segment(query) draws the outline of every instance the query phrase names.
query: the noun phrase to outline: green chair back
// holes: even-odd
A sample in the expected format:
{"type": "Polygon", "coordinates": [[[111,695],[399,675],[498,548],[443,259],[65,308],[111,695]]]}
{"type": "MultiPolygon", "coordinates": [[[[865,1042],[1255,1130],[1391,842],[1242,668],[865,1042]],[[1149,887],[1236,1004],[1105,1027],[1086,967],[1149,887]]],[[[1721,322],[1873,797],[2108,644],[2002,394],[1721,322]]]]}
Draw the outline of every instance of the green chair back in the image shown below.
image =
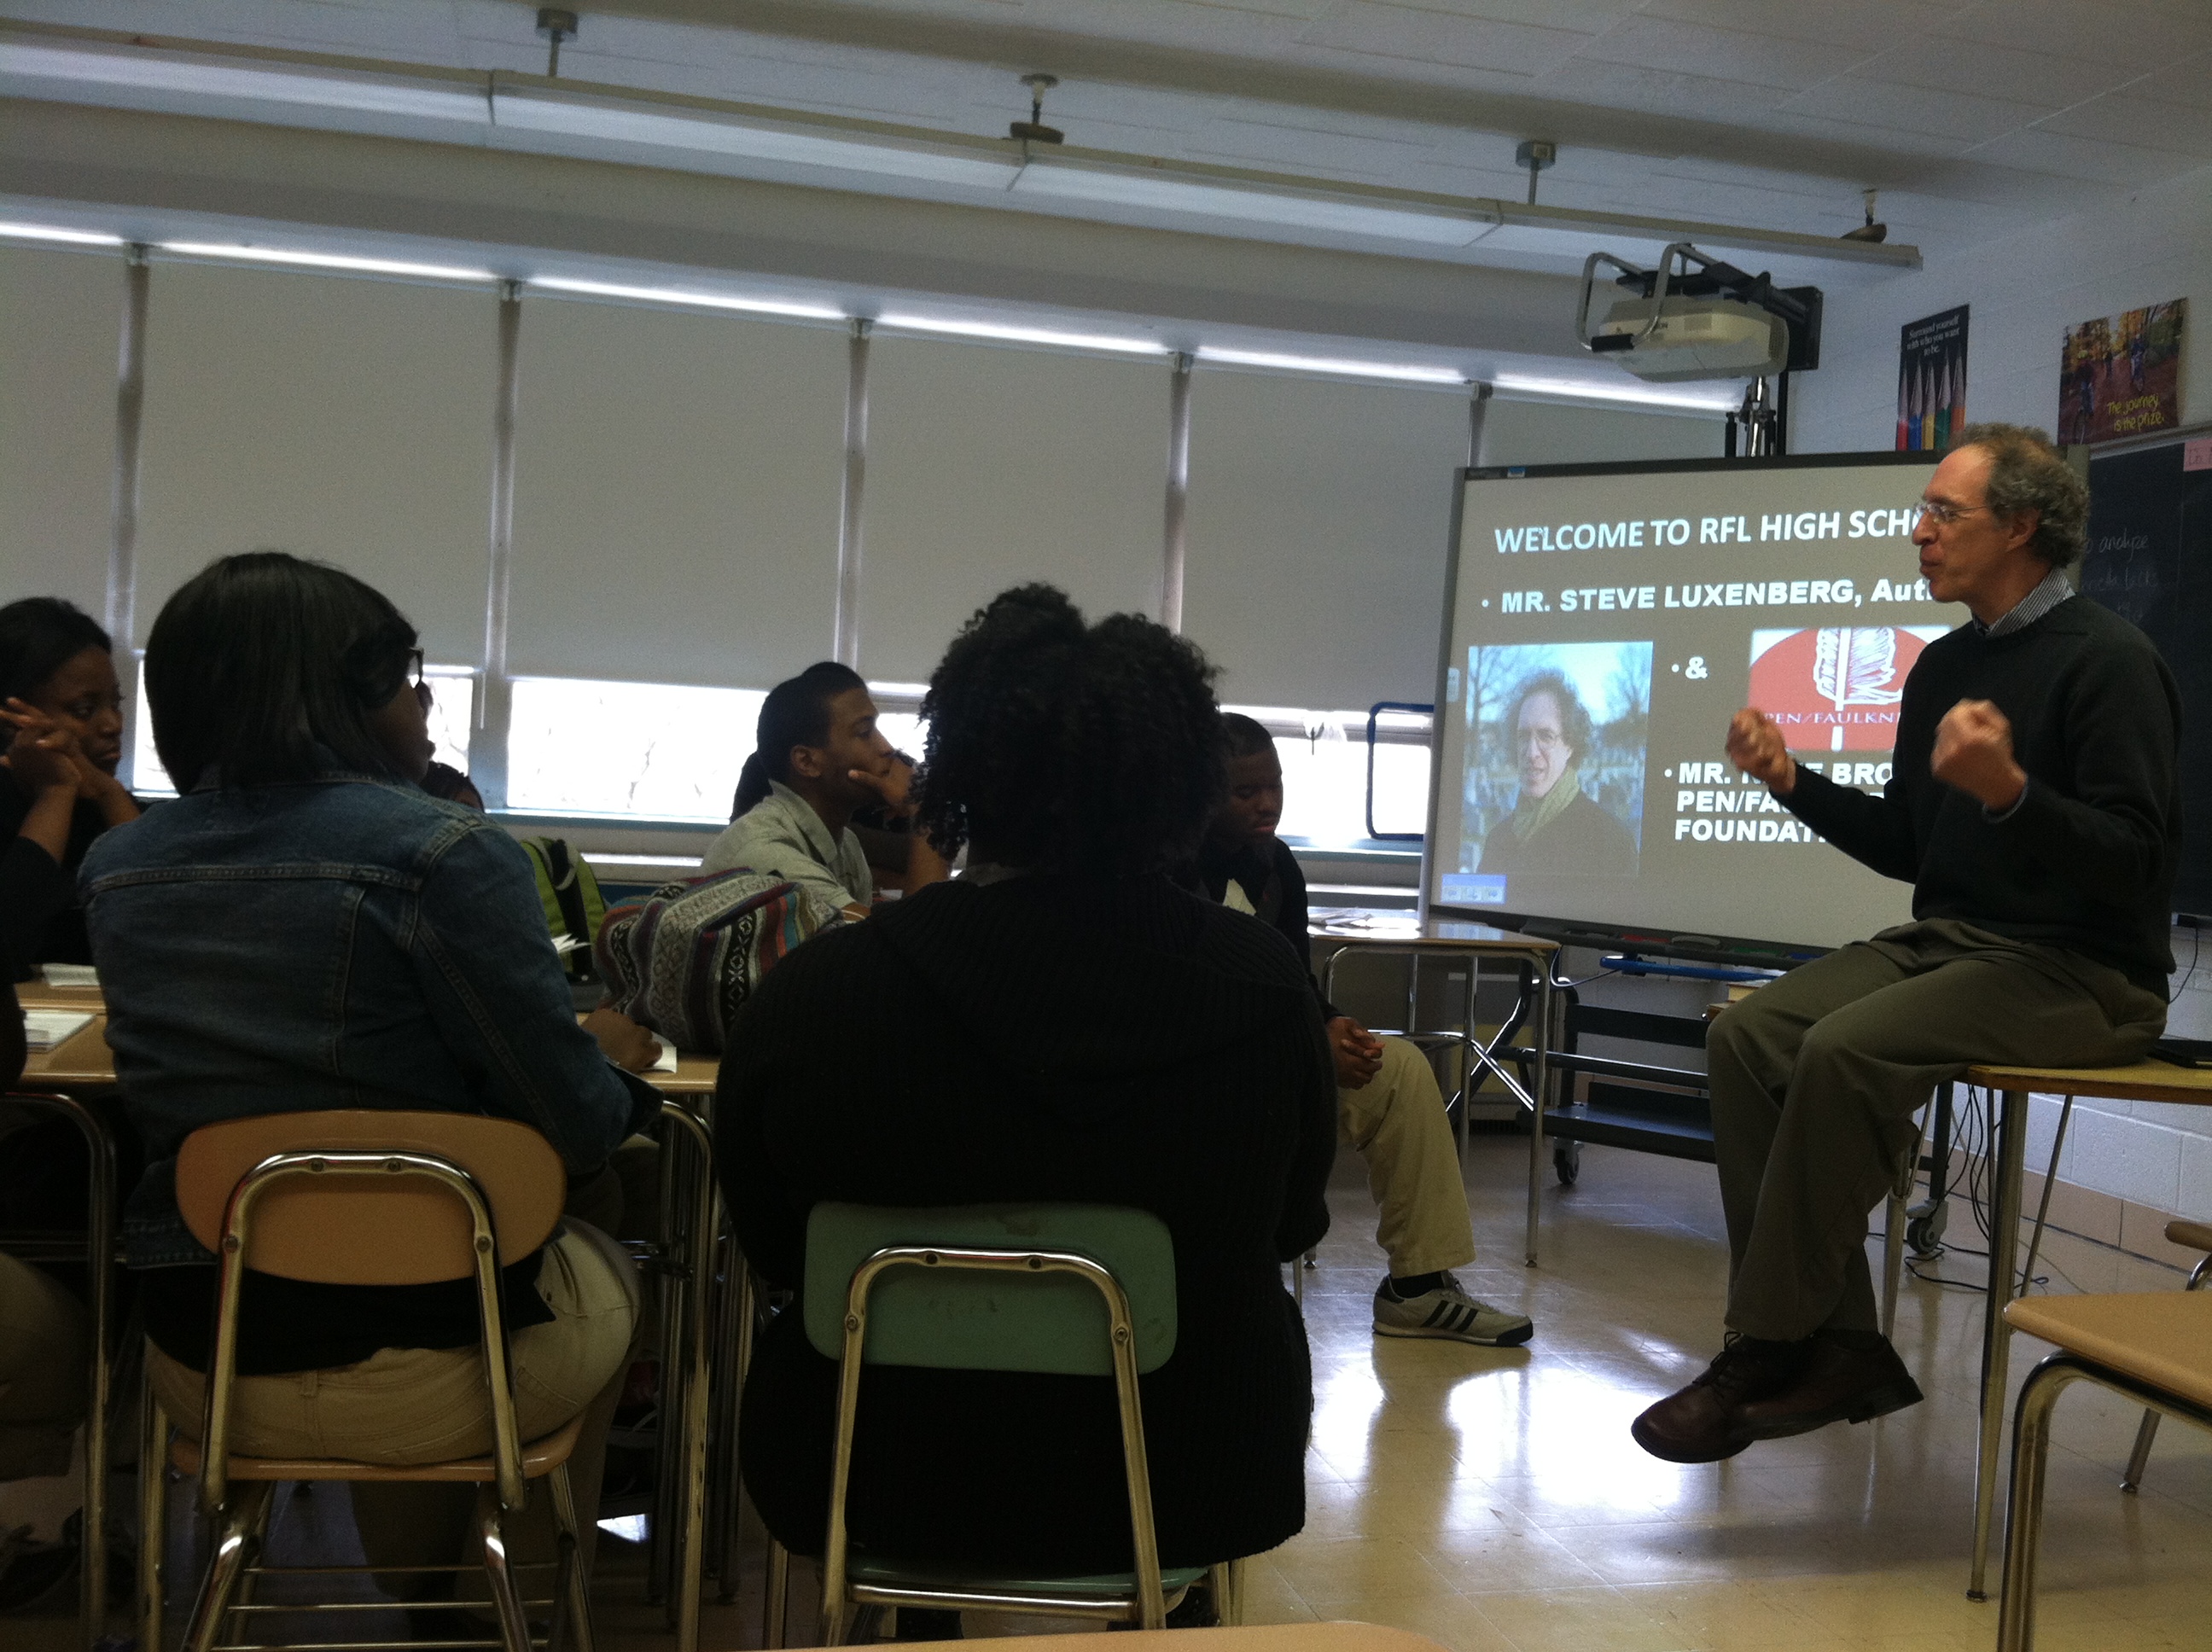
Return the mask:
{"type": "MultiPolygon", "coordinates": [[[[1000,1205],[908,1209],[824,1202],[810,1212],[804,1315],[810,1342],[827,1358],[841,1357],[848,1290],[855,1269],[880,1249],[906,1246],[1071,1252],[1100,1263],[1115,1276],[1130,1302],[1139,1372],[1154,1371],[1173,1354],[1178,1332],[1173,1244],[1166,1225],[1150,1212],[1115,1206],[1081,1205],[1000,1205]]],[[[1112,1355],[1105,1305],[1095,1286],[1074,1275],[941,1271],[917,1266],[892,1269],[879,1278],[870,1294],[865,1357],[866,1364],[1112,1376],[1112,1355]]]]}

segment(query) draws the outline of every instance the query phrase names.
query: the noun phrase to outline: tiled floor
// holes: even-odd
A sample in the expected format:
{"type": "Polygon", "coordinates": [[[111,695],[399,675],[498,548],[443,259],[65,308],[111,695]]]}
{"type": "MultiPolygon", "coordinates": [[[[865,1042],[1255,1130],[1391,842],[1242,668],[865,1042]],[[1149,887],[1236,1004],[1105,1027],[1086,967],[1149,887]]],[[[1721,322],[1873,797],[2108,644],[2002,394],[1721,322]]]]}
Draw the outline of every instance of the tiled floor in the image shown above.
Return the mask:
{"type": "MultiPolygon", "coordinates": [[[[1367,1301],[1382,1267],[1358,1165],[1346,1155],[1331,1195],[1338,1222],[1306,1284],[1317,1391],[1306,1531],[1248,1568],[1249,1622],[1357,1619],[1413,1628],[1461,1652],[1978,1652],[1994,1644],[1996,1608],[1966,1600],[1980,1301],[1973,1292],[1906,1282],[1897,1340],[1929,1397],[1923,1405],[1880,1422],[1757,1447],[1728,1464],[1680,1468],[1644,1456],[1626,1433],[1634,1412],[1700,1369],[1717,1345],[1724,1253],[1711,1168],[1590,1148],[1577,1187],[1546,1186],[1543,1266],[1519,1265],[1524,1144],[1498,1135],[1475,1140],[1471,1179],[1484,1257],[1463,1278],[1476,1293],[1533,1314],[1538,1336],[1526,1349],[1495,1351],[1372,1337],[1367,1301]]],[[[2047,1521],[2039,1647],[2045,1652],[2212,1646],[2212,1436],[2168,1423],[2139,1497],[2116,1487],[2139,1413],[2100,1392],[2077,1386],[2059,1406],[2047,1521]]],[[[635,1549],[603,1546],[598,1614],[605,1652],[666,1652],[659,1611],[643,1603],[635,1549]]],[[[2178,1289],[2178,1273],[2061,1236],[2045,1245],[2048,1290],[2178,1289]]],[[[711,1652],[759,1644],[757,1556],[736,1606],[708,1605],[701,1643],[711,1652]]],[[[0,1622],[9,1652],[70,1646],[66,1619],[0,1622]]],[[[803,1567],[794,1568],[793,1640],[805,1641],[811,1603],[803,1567]]],[[[1952,1256],[1939,1271],[1975,1280],[1979,1258],[1952,1256]]],[[[971,1619],[971,1635],[1048,1626],[971,1619]]],[[[1962,1208],[1949,1236],[1979,1243],[1962,1208]]],[[[2015,1376],[2042,1351],[2017,1342],[2015,1376]]]]}

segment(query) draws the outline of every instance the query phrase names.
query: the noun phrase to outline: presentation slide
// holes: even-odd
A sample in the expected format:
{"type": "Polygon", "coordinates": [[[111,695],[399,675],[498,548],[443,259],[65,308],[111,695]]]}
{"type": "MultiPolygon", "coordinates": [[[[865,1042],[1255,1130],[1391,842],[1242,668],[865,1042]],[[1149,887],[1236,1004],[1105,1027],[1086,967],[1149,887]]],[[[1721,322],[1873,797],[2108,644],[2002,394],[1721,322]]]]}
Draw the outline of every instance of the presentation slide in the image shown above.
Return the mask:
{"type": "Polygon", "coordinates": [[[1910,886],[1871,873],[1811,832],[1725,759],[1726,726],[1738,708],[1756,705],[1783,727],[1799,760],[1843,784],[1877,793],[1887,780],[1902,686],[1921,649],[1967,616],[1928,598],[1910,536],[1935,455],[1916,453],[1468,471],[1463,483],[1440,686],[1429,873],[1431,905],[1462,915],[1569,920],[1638,936],[1832,947],[1910,917],[1910,886]]]}

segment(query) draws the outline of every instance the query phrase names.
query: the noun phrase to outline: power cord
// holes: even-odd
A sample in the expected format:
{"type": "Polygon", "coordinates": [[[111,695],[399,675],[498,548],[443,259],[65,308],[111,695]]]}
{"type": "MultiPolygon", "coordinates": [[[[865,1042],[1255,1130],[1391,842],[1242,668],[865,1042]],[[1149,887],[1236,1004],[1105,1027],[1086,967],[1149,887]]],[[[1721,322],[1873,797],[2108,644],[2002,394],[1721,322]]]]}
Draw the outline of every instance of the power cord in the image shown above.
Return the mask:
{"type": "MultiPolygon", "coordinates": [[[[1979,1086],[1966,1086],[1964,1105],[1954,1115],[1954,1147],[1965,1162],[1956,1172],[1939,1166],[1936,1175],[1949,1174],[1942,1193],[1946,1200],[1965,1195],[1977,1229],[1987,1246],[1991,1237],[1988,1179],[1992,1109],[1979,1086]]],[[[1917,1280],[1946,1288],[1982,1294],[1988,1292],[1988,1281],[1961,1280],[1923,1272],[1908,1258],[1905,1268],[1917,1280]]],[[[1948,1254],[1988,1259],[1990,1250],[1940,1244],[1923,1261],[1932,1266],[1948,1254]]],[[[2050,1276],[2039,1275],[2023,1278],[2019,1295],[2033,1286],[2048,1286],[2050,1276]]]]}

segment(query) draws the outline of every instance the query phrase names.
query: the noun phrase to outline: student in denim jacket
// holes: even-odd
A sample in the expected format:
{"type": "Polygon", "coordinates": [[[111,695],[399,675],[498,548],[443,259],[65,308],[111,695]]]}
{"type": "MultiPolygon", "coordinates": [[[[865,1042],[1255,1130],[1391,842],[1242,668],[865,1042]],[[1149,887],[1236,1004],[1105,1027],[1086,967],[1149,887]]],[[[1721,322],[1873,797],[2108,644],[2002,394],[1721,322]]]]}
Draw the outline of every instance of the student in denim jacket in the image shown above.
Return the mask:
{"type": "MultiPolygon", "coordinates": [[[[89,932],[110,1012],[108,1038],[149,1165],[125,1210],[126,1257],[141,1276],[153,1389],[183,1428],[198,1430],[210,1343],[216,1260],[185,1230],[173,1197],[175,1154],[194,1127],[228,1117],[325,1108],[426,1108],[514,1118],[539,1130],[562,1155],[575,1190],[605,1180],[611,1154],[658,1112],[656,1093],[629,1075],[657,1053],[641,1028],[605,1011],[579,1026],[523,850],[488,818],[418,789],[431,754],[416,630],[380,592],[340,570],[265,550],[219,560],[178,591],[155,621],[145,661],[155,742],[181,797],[94,845],[82,875],[89,932]]],[[[249,1274],[239,1345],[236,1450],[408,1464],[469,1455],[489,1449],[472,1285],[329,1286],[249,1274]]],[[[639,1296],[625,1256],[602,1232],[570,1219],[542,1249],[505,1267],[516,1403],[526,1440],[590,1409],[592,1426],[572,1468],[580,1507],[595,1508],[604,1435],[629,1357],[639,1296]]],[[[356,1516],[372,1564],[430,1564],[459,1558],[471,1487],[356,1485],[356,1516]]]]}

